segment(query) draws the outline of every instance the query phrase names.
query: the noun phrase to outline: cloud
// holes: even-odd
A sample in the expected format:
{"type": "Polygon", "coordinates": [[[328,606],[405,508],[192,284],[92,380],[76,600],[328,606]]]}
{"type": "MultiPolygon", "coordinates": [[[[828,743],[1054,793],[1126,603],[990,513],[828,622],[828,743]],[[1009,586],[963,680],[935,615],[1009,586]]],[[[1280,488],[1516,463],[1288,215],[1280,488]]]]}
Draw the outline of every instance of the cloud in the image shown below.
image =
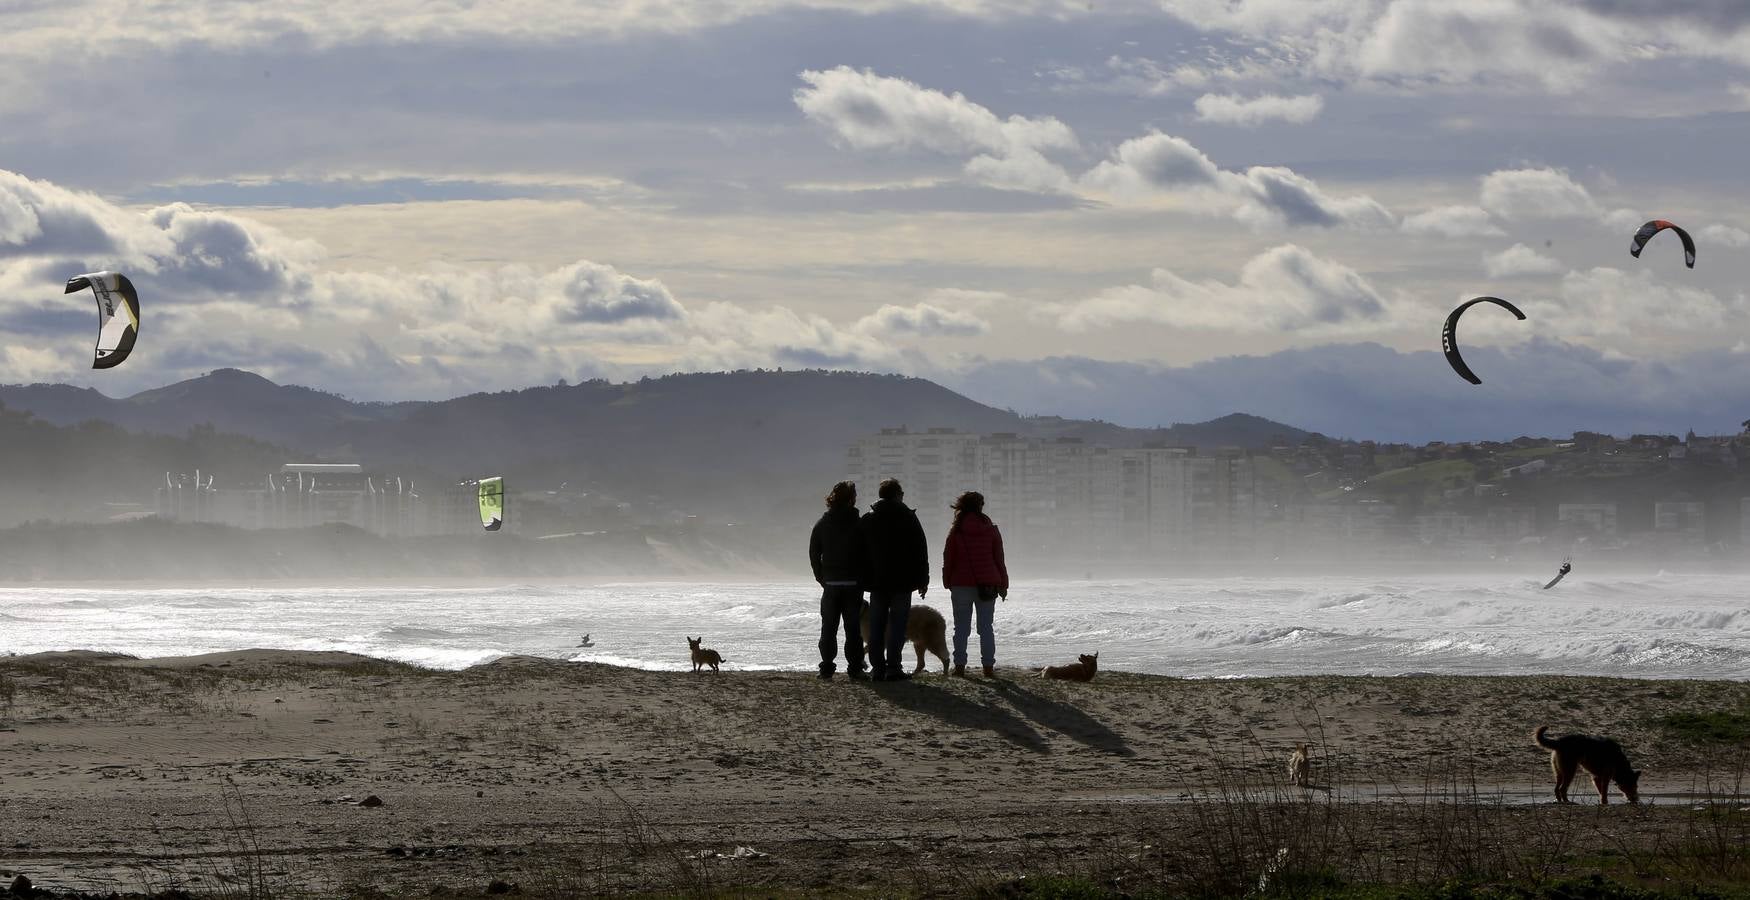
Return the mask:
{"type": "Polygon", "coordinates": [[[95,260],[107,257],[131,261],[155,254],[172,254],[169,237],[141,225],[136,218],[92,194],[69,190],[50,182],[34,180],[13,172],[0,170],[0,259],[22,256],[49,256],[95,260]]]}
{"type": "Polygon", "coordinates": [[[555,274],[566,301],[559,316],[565,320],[589,323],[620,323],[640,319],[672,320],[682,318],[686,312],[663,284],[655,280],[639,279],[618,272],[610,266],[580,261],[555,274]]]}
{"type": "Polygon", "coordinates": [[[1236,33],[1267,48],[1282,77],[1314,78],[1400,87],[1485,87],[1502,92],[1542,91],[1561,94],[1583,90],[1610,67],[1657,59],[1723,59],[1742,65],[1750,61],[1750,44],[1742,39],[1743,5],[1720,0],[1675,4],[1638,4],[1628,0],[1580,0],[1571,3],[1540,0],[1286,0],[1185,0],[1165,6],[1169,13],[1203,29],[1236,33]]]}
{"type": "Polygon", "coordinates": [[[921,302],[909,307],[886,305],[855,323],[854,330],[870,335],[882,337],[910,336],[925,337],[974,337],[988,333],[990,326],[985,320],[970,312],[947,309],[921,302]]]}
{"type": "Polygon", "coordinates": [[[1572,180],[1565,172],[1550,168],[1500,170],[1483,177],[1479,205],[1491,213],[1507,220],[1574,218],[1598,218],[1601,214],[1599,208],[1585,188],[1572,180]]]}
{"type": "Polygon", "coordinates": [[[1253,226],[1388,227],[1394,221],[1390,212],[1368,196],[1332,197],[1311,180],[1285,167],[1255,166],[1241,172],[1220,169],[1208,156],[1183,138],[1156,132],[1122,142],[1114,151],[1111,158],[1096,165],[1081,178],[1082,184],[1121,200],[1140,201],[1159,196],[1179,194],[1196,207],[1228,215],[1253,226]]]}
{"type": "Polygon", "coordinates": [[[62,280],[99,263],[128,273],[141,293],[145,320],[141,342],[127,365],[134,377],[178,378],[219,366],[243,366],[267,375],[360,395],[431,396],[545,380],[553,373],[601,373],[782,364],[885,368],[900,366],[909,342],[929,336],[978,334],[988,327],[979,317],[940,304],[977,305],[994,294],[944,291],[912,307],[884,307],[850,327],[778,306],[755,310],[717,301],[689,310],[659,279],[635,276],[598,261],[579,260],[544,270],[527,266],[467,267],[436,261],[405,269],[353,271],[331,269],[326,249],[311,241],[296,240],[246,217],[172,204],[134,213],[97,198],[0,171],[0,198],[9,198],[10,241],[0,259],[0,379],[76,380],[89,374],[91,317],[88,302],[75,314],[59,298],[62,280]]]}
{"type": "Polygon", "coordinates": [[[1699,230],[1698,235],[1704,243],[1735,248],[1741,248],[1750,246],[1750,232],[1735,227],[1718,224],[1710,224],[1699,230]]]}
{"type": "Polygon", "coordinates": [[[1490,278],[1496,278],[1559,273],[1565,268],[1558,260],[1544,255],[1522,243],[1517,243],[1507,249],[1493,254],[1484,254],[1483,261],[1485,270],[1490,278]]]}
{"type": "Polygon", "coordinates": [[[986,183],[1036,190],[1058,189],[1068,184],[1067,174],[1044,156],[1044,151],[1076,149],[1075,133],[1055,118],[1000,117],[957,93],[950,95],[903,80],[840,66],[830,70],[801,72],[799,77],[808,85],[793,92],[793,100],[807,117],[824,126],[847,145],[860,150],[887,150],[922,149],[945,155],[974,155],[967,165],[967,173],[986,183]]]}
{"type": "Polygon", "coordinates": [[[1481,0],[1460,4],[1419,0],[1389,3],[1380,16],[1356,31],[1354,67],[1367,78],[1432,82],[1439,84],[1507,83],[1516,78],[1554,92],[1577,90],[1600,65],[1626,52],[1620,30],[1594,17],[1579,15],[1559,4],[1502,0],[1481,0]]]}
{"type": "Polygon", "coordinates": [[[806,116],[822,124],[852,148],[871,150],[924,149],[945,155],[973,155],[963,168],[969,177],[990,185],[1042,192],[1095,191],[1122,202],[1139,202],[1183,191],[1193,207],[1233,217],[1252,226],[1390,227],[1394,217],[1380,204],[1368,196],[1332,197],[1310,179],[1285,167],[1255,166],[1241,172],[1224,171],[1185,139],[1157,132],[1122,142],[1107,159],[1073,181],[1065,169],[1044,155],[1049,150],[1072,150],[1079,146],[1074,133],[1055,118],[1029,119],[1015,115],[1005,121],[959,94],[948,95],[904,80],[841,67],[800,73],[807,86],[796,90],[793,99],[806,116]]]}
{"type": "Polygon", "coordinates": [[[1405,217],[1402,223],[1402,231],[1411,234],[1441,236],[1448,237],[1489,237],[1502,236],[1506,233],[1494,223],[1488,211],[1480,207],[1459,205],[1448,205],[1434,208],[1405,217]]]}
{"type": "Polygon", "coordinates": [[[1273,94],[1264,94],[1249,100],[1233,95],[1204,94],[1194,102],[1198,121],[1245,126],[1257,126],[1270,121],[1280,121],[1301,124],[1312,121],[1323,109],[1323,99],[1317,95],[1282,96],[1273,94]]]}
{"type": "Polygon", "coordinates": [[[838,11],[862,16],[927,8],[951,15],[984,19],[1086,13],[1083,0],[738,0],[734,4],[707,0],[680,0],[655,4],[632,2],[556,2],[552,0],[510,0],[501,3],[434,6],[421,0],[384,0],[336,14],[333,6],[319,0],[290,0],[267,7],[238,6],[217,0],[190,0],[174,4],[142,6],[123,0],[65,0],[53,3],[33,3],[8,11],[8,27],[0,45],[15,56],[83,42],[86,54],[96,56],[130,46],[165,48],[191,42],[232,49],[298,42],[321,47],[366,40],[384,40],[399,45],[475,36],[531,43],[577,37],[607,37],[644,32],[694,32],[788,12],[838,11]]]}
{"type": "Polygon", "coordinates": [[[1165,269],[1155,269],[1149,285],[1129,285],[1108,289],[1078,302],[1057,305],[1048,309],[1065,330],[1078,331],[1136,323],[1158,324],[1181,329],[1236,332],[1319,329],[1381,322],[1387,316],[1388,304],[1363,276],[1344,265],[1320,257],[1297,245],[1283,244],[1253,257],[1242,267],[1237,282],[1230,284],[1212,280],[1194,282],[1165,269]]]}
{"type": "Polygon", "coordinates": [[[1741,325],[1747,309],[1746,298],[1741,295],[1724,300],[1708,290],[1664,284],[1646,269],[1630,272],[1608,267],[1569,272],[1562,278],[1558,298],[1543,300],[1534,299],[1524,304],[1528,316],[1534,315],[1563,338],[1607,338],[1681,333],[1700,334],[1714,333],[1730,325],[1741,325]]]}

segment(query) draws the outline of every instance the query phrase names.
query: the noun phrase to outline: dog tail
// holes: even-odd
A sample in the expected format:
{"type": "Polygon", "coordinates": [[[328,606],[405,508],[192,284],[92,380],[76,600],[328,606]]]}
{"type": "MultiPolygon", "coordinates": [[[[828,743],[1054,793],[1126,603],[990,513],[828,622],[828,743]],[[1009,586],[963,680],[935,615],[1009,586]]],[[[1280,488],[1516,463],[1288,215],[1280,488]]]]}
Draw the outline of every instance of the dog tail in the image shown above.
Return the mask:
{"type": "Polygon", "coordinates": [[[1556,749],[1556,744],[1545,736],[1548,725],[1541,725],[1534,731],[1534,739],[1537,745],[1545,749],[1552,750],[1556,749]]]}

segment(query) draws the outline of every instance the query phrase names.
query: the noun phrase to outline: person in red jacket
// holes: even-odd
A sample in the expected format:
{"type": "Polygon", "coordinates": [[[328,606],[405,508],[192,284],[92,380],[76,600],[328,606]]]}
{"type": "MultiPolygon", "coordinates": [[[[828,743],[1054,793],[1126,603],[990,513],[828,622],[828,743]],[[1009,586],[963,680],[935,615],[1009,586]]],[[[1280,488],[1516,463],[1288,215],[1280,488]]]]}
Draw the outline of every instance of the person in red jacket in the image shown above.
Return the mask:
{"type": "Polygon", "coordinates": [[[984,677],[994,678],[995,642],[992,621],[996,599],[1006,599],[1009,583],[1000,531],[983,511],[985,500],[981,492],[969,491],[960,495],[953,504],[954,517],[944,549],[943,584],[949,589],[955,625],[953,659],[955,675],[964,677],[970,624],[976,612],[984,677]]]}

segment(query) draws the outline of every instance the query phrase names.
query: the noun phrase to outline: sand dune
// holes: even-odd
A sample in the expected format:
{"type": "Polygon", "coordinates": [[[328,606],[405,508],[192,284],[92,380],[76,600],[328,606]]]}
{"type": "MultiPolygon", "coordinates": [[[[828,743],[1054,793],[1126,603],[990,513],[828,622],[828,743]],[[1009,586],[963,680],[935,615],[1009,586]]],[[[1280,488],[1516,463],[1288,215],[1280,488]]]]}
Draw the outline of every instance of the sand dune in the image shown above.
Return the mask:
{"type": "Polygon", "coordinates": [[[1573,812],[1549,806],[1547,757],[1529,739],[1535,725],[1612,734],[1628,747],[1655,802],[1627,831],[1655,835],[1674,802],[1722,764],[1718,753],[1659,728],[1658,718],[1674,711],[1750,708],[1750,684],[1548,677],[1293,678],[1195,681],[1103,671],[1093,684],[1047,682],[1015,670],[994,681],[927,676],[909,684],[869,685],[772,672],[691,675],[512,657],[459,672],[437,672],[340,653],[249,650],[157,661],[73,651],[0,660],[0,822],[6,822],[4,865],[50,887],[132,890],[255,878],[322,891],[354,884],[421,896],[438,884],[480,890],[495,878],[535,888],[684,887],[688,878],[808,890],[999,878],[1046,868],[1097,867],[1138,854],[1188,852],[1214,798],[1241,786],[1265,800],[1411,798],[1408,808],[1463,790],[1471,802],[1538,805],[1503,814],[1510,827],[1539,831],[1541,818],[1573,812]],[[1280,785],[1288,749],[1298,740],[1314,741],[1314,782],[1336,789],[1305,794],[1280,785]]]}

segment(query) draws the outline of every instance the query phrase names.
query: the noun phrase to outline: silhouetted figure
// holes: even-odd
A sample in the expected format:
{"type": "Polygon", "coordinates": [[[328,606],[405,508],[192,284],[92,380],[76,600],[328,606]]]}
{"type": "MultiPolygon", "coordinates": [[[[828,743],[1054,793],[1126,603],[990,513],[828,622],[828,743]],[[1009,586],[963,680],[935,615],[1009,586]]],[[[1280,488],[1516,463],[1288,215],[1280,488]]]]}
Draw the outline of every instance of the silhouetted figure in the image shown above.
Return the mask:
{"type": "Polygon", "coordinates": [[[944,549],[943,582],[950,592],[955,626],[953,657],[955,675],[964,676],[970,623],[976,613],[983,671],[987,678],[994,677],[995,647],[993,620],[995,603],[999,597],[1006,599],[1009,583],[1000,531],[983,511],[985,502],[981,492],[969,491],[960,495],[953,504],[954,518],[944,549]]]}
{"type": "Polygon", "coordinates": [[[915,511],[903,504],[903,490],[897,479],[886,479],[879,486],[879,500],[861,520],[867,555],[867,573],[863,581],[869,592],[871,641],[867,648],[872,675],[877,680],[892,681],[910,679],[910,674],[904,671],[902,654],[913,589],[923,598],[930,584],[927,540],[915,511]]]}
{"type": "Polygon", "coordinates": [[[857,510],[855,484],[849,481],[841,481],[834,485],[825,499],[826,510],[813,528],[809,544],[809,558],[815,580],[822,586],[819,678],[829,680],[836,668],[837,633],[841,626],[845,634],[845,654],[848,676],[853,679],[865,679],[863,641],[860,624],[862,590],[859,581],[864,569],[864,543],[857,510]]]}

